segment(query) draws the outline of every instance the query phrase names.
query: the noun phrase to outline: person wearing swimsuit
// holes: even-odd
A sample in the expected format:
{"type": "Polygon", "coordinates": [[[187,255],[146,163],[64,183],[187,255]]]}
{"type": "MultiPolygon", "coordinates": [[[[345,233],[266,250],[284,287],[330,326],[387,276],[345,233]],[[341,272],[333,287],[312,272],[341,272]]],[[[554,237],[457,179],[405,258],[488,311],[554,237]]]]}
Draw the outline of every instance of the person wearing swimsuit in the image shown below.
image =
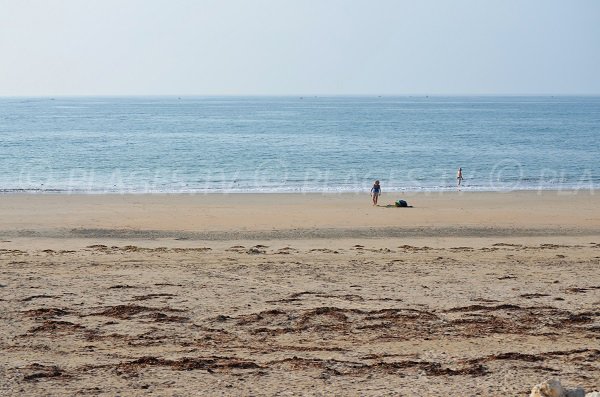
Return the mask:
{"type": "Polygon", "coordinates": [[[376,206],[378,201],[378,198],[381,193],[381,188],[379,180],[376,180],[371,190],[371,194],[373,203],[373,206],[376,206]]]}
{"type": "Polygon", "coordinates": [[[462,168],[459,168],[457,174],[457,186],[459,189],[463,180],[462,169],[462,168]]]}

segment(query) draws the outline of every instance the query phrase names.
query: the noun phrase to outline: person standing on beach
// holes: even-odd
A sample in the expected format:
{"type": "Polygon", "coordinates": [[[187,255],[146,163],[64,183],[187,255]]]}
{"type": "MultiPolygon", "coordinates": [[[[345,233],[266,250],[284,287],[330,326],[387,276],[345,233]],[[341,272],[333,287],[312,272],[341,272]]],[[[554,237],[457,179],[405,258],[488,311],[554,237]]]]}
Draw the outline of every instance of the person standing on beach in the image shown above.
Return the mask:
{"type": "Polygon", "coordinates": [[[457,174],[457,186],[460,188],[462,180],[463,180],[462,170],[463,169],[459,167],[457,174]]]}
{"type": "Polygon", "coordinates": [[[378,198],[381,193],[381,189],[380,182],[379,180],[376,180],[371,190],[371,194],[373,203],[373,206],[376,206],[378,201],[378,198]]]}

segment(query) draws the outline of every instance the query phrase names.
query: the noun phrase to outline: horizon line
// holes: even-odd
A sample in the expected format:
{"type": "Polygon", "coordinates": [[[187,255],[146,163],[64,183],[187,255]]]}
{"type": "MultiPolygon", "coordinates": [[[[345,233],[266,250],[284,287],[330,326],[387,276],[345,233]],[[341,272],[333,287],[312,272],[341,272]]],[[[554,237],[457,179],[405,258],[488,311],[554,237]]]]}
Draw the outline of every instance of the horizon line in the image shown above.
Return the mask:
{"type": "Polygon", "coordinates": [[[543,93],[462,93],[447,94],[437,93],[430,94],[426,93],[400,94],[317,94],[313,93],[305,94],[296,94],[292,93],[290,94],[58,94],[54,95],[50,94],[42,94],[28,95],[24,94],[10,95],[4,95],[0,94],[0,98],[79,98],[102,97],[108,98],[131,97],[158,97],[181,98],[198,98],[221,97],[297,97],[301,98],[328,97],[410,97],[516,97],[600,97],[600,93],[561,93],[557,94],[543,93]]]}

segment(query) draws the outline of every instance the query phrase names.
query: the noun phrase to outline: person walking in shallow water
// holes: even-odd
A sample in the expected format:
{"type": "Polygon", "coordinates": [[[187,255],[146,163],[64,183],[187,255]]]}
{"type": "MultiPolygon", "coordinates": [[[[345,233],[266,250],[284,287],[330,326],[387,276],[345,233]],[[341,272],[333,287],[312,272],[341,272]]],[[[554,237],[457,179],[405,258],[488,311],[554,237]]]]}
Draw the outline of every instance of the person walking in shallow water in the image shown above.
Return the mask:
{"type": "Polygon", "coordinates": [[[371,194],[373,203],[373,206],[376,206],[378,201],[378,198],[381,193],[381,188],[379,180],[376,180],[371,190],[371,194]]]}
{"type": "Polygon", "coordinates": [[[462,172],[462,168],[459,167],[457,174],[457,187],[460,188],[463,178],[462,172]]]}

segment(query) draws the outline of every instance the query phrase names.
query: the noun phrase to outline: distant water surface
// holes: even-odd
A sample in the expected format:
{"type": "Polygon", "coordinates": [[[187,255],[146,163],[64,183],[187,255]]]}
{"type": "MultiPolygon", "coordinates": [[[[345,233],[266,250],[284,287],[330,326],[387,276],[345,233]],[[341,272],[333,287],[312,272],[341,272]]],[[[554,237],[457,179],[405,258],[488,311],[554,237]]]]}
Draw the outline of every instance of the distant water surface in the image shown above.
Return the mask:
{"type": "Polygon", "coordinates": [[[568,189],[600,188],[600,97],[201,97],[195,98],[157,97],[101,98],[1,98],[0,106],[0,191],[107,193],[112,192],[138,193],[157,192],[349,192],[368,191],[375,179],[380,179],[384,191],[456,190],[456,169],[463,168],[465,190],[568,189]]]}

